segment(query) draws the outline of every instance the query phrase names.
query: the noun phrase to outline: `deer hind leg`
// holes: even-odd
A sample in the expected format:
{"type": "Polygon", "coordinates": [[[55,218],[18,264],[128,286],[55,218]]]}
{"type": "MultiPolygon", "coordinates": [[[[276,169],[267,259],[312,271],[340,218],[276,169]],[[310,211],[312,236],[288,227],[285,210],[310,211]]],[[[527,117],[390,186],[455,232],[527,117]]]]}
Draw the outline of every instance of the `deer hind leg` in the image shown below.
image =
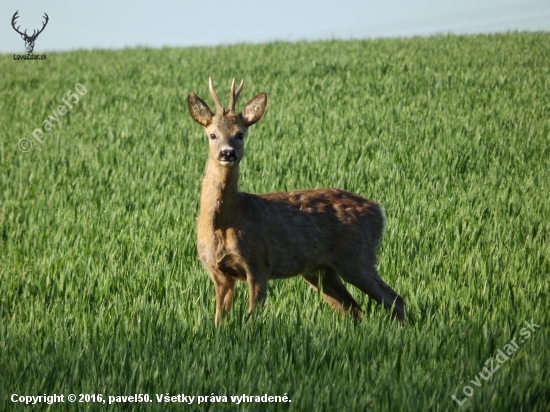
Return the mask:
{"type": "Polygon", "coordinates": [[[374,265],[366,265],[368,266],[359,267],[352,271],[349,267],[339,268],[339,273],[345,281],[355,286],[377,302],[383,304],[387,309],[391,309],[393,305],[392,319],[397,318],[401,323],[404,319],[404,300],[394,290],[381,279],[374,265]]]}
{"type": "Polygon", "coordinates": [[[335,271],[331,269],[325,269],[319,272],[321,273],[316,272],[302,275],[303,278],[312,286],[314,290],[318,291],[319,279],[321,282],[323,300],[336,310],[342,313],[342,315],[349,313],[354,319],[361,320],[363,314],[360,306],[346,288],[335,271]]]}
{"type": "Polygon", "coordinates": [[[215,288],[216,303],[215,314],[215,324],[218,325],[220,318],[225,318],[229,312],[232,306],[233,297],[235,285],[235,280],[231,278],[221,276],[213,279],[215,288]]]}

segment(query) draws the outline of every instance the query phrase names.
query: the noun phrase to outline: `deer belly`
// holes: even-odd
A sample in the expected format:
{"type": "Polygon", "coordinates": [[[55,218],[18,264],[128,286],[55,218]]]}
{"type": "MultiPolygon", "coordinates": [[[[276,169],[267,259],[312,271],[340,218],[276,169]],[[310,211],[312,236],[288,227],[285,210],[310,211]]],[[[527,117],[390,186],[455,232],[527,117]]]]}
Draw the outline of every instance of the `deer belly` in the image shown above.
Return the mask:
{"type": "Polygon", "coordinates": [[[278,260],[276,259],[272,259],[271,264],[271,268],[270,279],[284,279],[313,271],[322,266],[326,265],[325,259],[319,258],[315,259],[315,256],[307,256],[307,254],[302,254],[304,255],[289,256],[285,259],[278,260]]]}

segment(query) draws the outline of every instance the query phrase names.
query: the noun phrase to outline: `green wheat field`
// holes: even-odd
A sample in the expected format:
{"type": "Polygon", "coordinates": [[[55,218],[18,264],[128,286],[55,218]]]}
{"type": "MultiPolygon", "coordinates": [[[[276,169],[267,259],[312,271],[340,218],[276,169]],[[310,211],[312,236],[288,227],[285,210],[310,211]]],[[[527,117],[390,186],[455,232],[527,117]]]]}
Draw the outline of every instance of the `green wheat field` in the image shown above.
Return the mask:
{"type": "Polygon", "coordinates": [[[5,410],[305,411],[548,411],[550,396],[550,33],[512,33],[498,35],[458,36],[381,40],[280,43],[212,47],[78,51],[48,54],[46,61],[15,61],[12,55],[0,55],[0,409],[5,410]],[[218,328],[213,326],[214,289],[197,256],[195,227],[201,180],[207,157],[207,139],[188,114],[187,95],[193,90],[213,107],[207,88],[210,75],[225,105],[232,77],[246,80],[238,107],[263,90],[269,99],[263,119],[248,132],[239,188],[252,194],[334,186],[380,202],[386,208],[387,226],[379,251],[380,276],[405,299],[407,321],[403,328],[392,322],[388,312],[352,287],[348,287],[366,312],[360,324],[339,317],[300,277],[270,282],[267,305],[248,319],[248,289],[239,283],[231,316],[218,328]],[[24,405],[24,396],[64,395],[64,403],[24,405]],[[195,396],[193,404],[164,401],[171,396],[195,396]],[[261,402],[266,394],[289,402],[261,402]],[[230,396],[254,396],[238,405],[230,396]],[[68,401],[69,393],[78,395],[75,404],[68,401]],[[54,112],[65,104],[65,115],[54,112]]]}

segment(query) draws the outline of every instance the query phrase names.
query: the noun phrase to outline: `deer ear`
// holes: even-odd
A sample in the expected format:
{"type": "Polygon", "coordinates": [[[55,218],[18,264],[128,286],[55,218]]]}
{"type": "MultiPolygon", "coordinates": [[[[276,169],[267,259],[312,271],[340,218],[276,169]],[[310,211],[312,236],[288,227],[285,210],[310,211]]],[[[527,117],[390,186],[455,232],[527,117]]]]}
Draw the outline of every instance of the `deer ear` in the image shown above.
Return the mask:
{"type": "Polygon", "coordinates": [[[260,120],[265,110],[267,101],[267,97],[266,93],[262,92],[251,99],[245,106],[242,111],[241,116],[244,122],[247,127],[254,124],[260,120]]]}
{"type": "Polygon", "coordinates": [[[193,119],[199,124],[205,127],[210,124],[214,116],[206,103],[201,99],[193,92],[188,96],[188,105],[190,113],[193,119]]]}

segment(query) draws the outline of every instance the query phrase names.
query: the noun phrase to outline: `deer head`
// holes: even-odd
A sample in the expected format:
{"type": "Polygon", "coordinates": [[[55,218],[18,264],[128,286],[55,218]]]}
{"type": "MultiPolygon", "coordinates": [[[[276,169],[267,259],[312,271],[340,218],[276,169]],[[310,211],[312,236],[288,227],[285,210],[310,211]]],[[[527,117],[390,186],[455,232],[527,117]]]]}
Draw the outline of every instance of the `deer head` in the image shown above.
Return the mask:
{"type": "Polygon", "coordinates": [[[231,85],[228,111],[222,106],[216,92],[211,77],[209,83],[209,90],[216,107],[216,114],[214,115],[206,103],[193,92],[188,97],[188,105],[191,116],[197,123],[203,126],[209,141],[209,159],[224,167],[231,167],[239,163],[244,154],[244,137],[247,131],[248,127],[260,120],[266,107],[267,97],[266,93],[261,93],[252,98],[244,107],[241,113],[235,113],[235,104],[244,84],[243,79],[236,91],[234,78],[231,85]]]}
{"type": "Polygon", "coordinates": [[[33,34],[30,36],[27,35],[27,29],[25,32],[21,32],[19,29],[20,26],[16,27],[15,28],[16,20],[19,17],[17,10],[12,17],[12,26],[17,33],[19,33],[25,42],[26,51],[30,54],[33,51],[35,42],[39,34],[43,31],[47,24],[49,20],[48,14],[44,13],[45,22],[43,22],[43,27],[39,30],[33,30],[33,34]]]}

